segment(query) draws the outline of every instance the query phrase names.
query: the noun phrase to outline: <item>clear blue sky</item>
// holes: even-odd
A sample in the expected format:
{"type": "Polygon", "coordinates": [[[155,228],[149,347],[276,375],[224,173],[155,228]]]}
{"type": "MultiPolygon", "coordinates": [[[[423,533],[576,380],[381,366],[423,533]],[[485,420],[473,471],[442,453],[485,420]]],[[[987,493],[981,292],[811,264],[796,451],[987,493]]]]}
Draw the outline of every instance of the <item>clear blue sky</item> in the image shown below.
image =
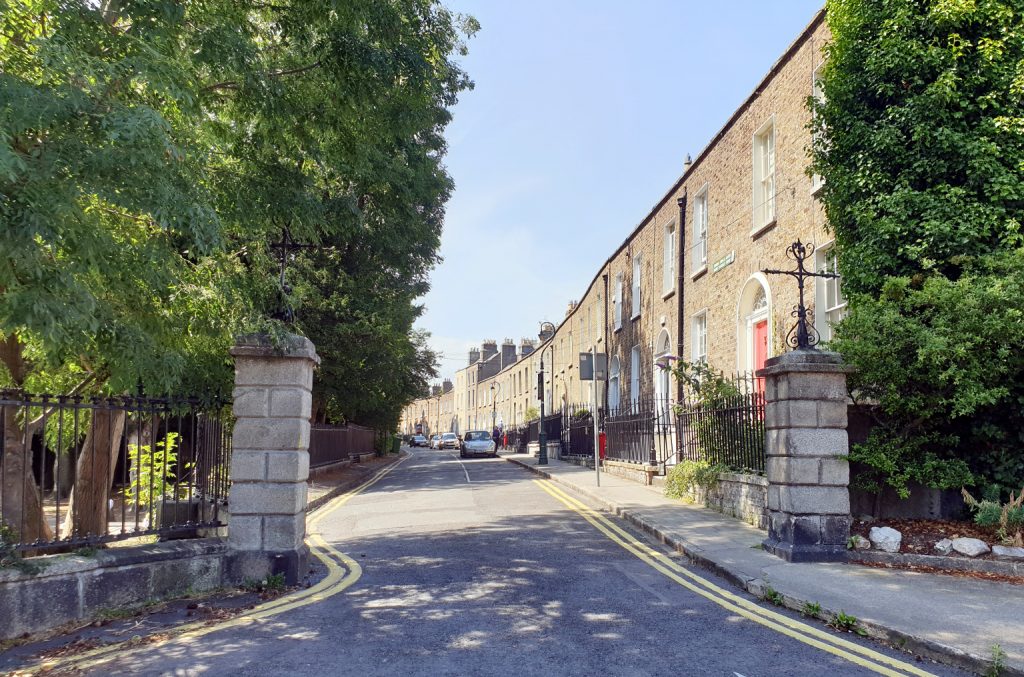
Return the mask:
{"type": "Polygon", "coordinates": [[[466,364],[468,348],[486,339],[536,337],[540,320],[562,320],[567,303],[580,297],[602,263],[681,175],[686,154],[697,155],[819,10],[823,0],[693,2],[689,0],[624,2],[609,0],[447,0],[450,9],[474,15],[483,25],[462,62],[477,86],[462,96],[447,134],[449,149],[446,164],[457,186],[448,208],[441,249],[444,261],[431,273],[432,289],[422,300],[427,309],[416,325],[432,333],[432,347],[442,352],[441,377],[449,377],[466,364]]]}

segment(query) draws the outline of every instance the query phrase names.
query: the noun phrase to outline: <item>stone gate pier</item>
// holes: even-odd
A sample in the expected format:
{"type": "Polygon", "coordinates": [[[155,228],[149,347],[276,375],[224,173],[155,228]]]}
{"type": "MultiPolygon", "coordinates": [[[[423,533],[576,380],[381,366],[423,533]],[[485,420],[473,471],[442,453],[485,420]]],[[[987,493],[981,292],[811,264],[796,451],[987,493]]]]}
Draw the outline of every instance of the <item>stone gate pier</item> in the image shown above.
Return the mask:
{"type": "Polygon", "coordinates": [[[757,375],[765,377],[766,474],[769,483],[767,498],[769,536],[763,543],[766,550],[789,561],[845,561],[851,523],[849,489],[846,374],[853,370],[836,353],[803,348],[769,359],[757,375]]]}
{"type": "Polygon", "coordinates": [[[260,579],[270,574],[284,574],[288,584],[296,583],[305,571],[308,550],[305,544],[307,489],[313,372],[320,361],[313,344],[305,337],[289,334],[276,344],[267,335],[248,335],[239,338],[231,353],[235,361],[234,413],[236,418],[233,434],[228,542],[232,552],[232,575],[239,580],[247,578],[260,579]]]}

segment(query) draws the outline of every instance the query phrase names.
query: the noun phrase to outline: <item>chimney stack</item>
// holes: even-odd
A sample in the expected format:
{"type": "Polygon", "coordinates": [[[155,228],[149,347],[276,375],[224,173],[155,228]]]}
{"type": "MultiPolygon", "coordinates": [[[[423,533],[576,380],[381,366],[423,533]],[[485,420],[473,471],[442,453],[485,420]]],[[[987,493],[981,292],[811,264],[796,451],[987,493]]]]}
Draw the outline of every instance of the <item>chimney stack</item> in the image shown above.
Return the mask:
{"type": "Polygon", "coordinates": [[[501,369],[504,369],[508,366],[516,362],[517,358],[516,351],[516,347],[512,339],[506,338],[501,347],[501,369]]]}
{"type": "Polygon", "coordinates": [[[482,358],[485,362],[498,353],[497,343],[495,340],[487,339],[482,344],[482,358]]]}

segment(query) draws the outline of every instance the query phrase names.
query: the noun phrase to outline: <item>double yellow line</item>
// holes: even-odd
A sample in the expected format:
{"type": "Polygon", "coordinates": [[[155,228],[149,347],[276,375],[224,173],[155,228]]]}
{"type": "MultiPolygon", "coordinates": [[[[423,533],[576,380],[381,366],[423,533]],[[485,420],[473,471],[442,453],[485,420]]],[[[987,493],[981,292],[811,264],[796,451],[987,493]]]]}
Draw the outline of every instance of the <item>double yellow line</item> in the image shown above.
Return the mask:
{"type": "Polygon", "coordinates": [[[259,605],[240,615],[219,623],[207,625],[200,621],[182,625],[160,632],[161,640],[140,643],[129,640],[104,646],[72,656],[44,661],[28,669],[15,671],[13,675],[31,675],[43,671],[61,668],[92,669],[143,648],[148,650],[172,642],[186,642],[225,629],[248,626],[288,611],[322,601],[347,589],[361,577],[362,569],[356,561],[327,543],[315,529],[326,517],[380,480],[408,458],[407,456],[378,472],[366,482],[334,499],[318,511],[307,524],[307,540],[311,553],[325,565],[328,571],[327,576],[313,586],[259,605]]]}
{"type": "Polygon", "coordinates": [[[920,677],[932,677],[932,674],[910,664],[849,641],[761,606],[720,587],[680,565],[670,557],[638,539],[606,517],[557,487],[549,480],[533,480],[539,487],[563,504],[577,513],[609,539],[676,583],[733,613],[779,633],[883,675],[896,676],[916,675],[920,677]]]}

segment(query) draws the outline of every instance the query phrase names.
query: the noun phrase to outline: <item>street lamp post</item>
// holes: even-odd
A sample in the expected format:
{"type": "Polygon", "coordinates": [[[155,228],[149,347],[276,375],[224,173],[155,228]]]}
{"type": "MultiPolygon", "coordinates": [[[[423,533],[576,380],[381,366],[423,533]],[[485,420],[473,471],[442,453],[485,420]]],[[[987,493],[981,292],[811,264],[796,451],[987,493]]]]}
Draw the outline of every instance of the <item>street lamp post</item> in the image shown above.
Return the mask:
{"type": "MultiPolygon", "coordinates": [[[[548,465],[547,444],[547,436],[544,427],[545,399],[544,384],[545,386],[544,351],[549,347],[553,347],[553,341],[551,345],[541,349],[540,360],[539,385],[540,413],[538,440],[539,444],[539,450],[538,465],[548,465]]],[[[542,341],[544,336],[548,331],[553,339],[555,328],[553,324],[549,322],[542,322],[540,336],[542,341]]]]}
{"type": "Polygon", "coordinates": [[[501,383],[496,381],[490,385],[492,404],[492,433],[496,426],[496,406],[497,396],[501,391],[501,383]]]}

